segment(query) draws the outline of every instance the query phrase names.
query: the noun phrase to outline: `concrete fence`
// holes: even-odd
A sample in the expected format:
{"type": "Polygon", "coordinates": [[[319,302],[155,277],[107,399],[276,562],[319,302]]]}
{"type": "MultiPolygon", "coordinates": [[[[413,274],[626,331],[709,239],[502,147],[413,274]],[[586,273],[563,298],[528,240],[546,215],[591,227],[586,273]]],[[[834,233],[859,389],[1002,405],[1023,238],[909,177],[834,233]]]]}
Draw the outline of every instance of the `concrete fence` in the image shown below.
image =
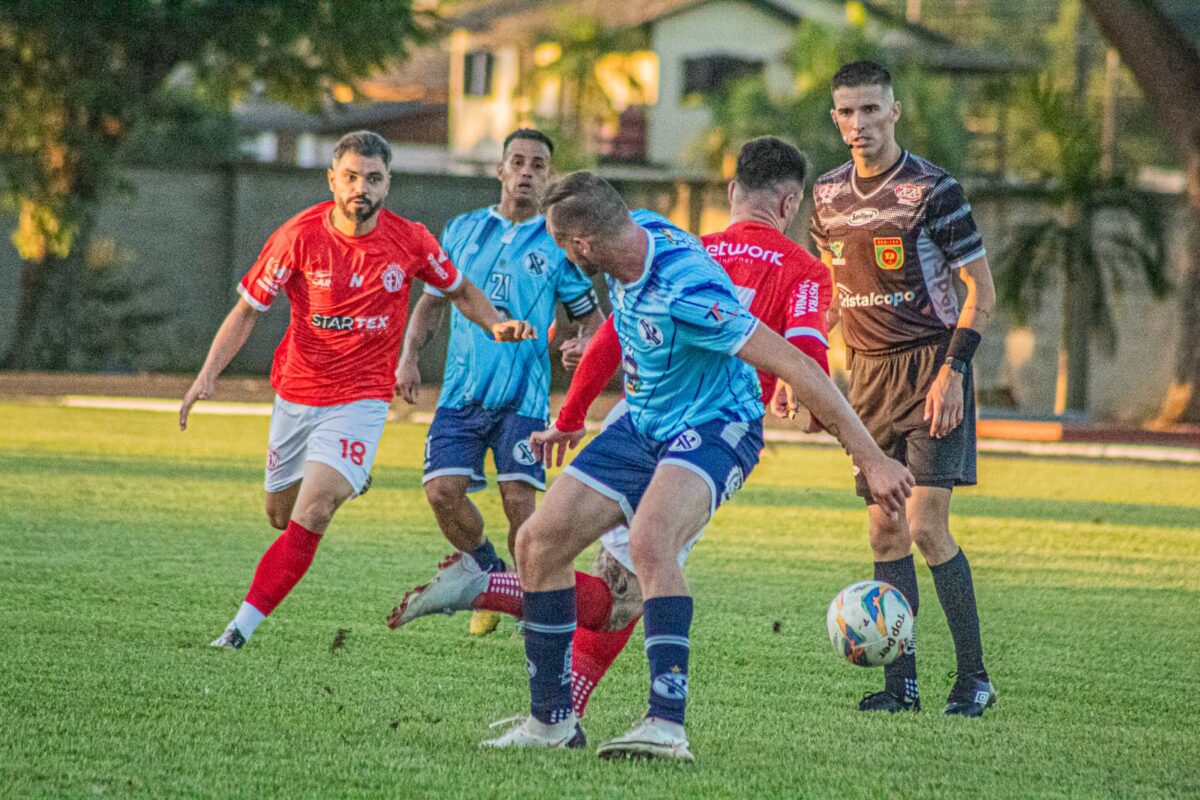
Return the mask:
{"type": "MultiPolygon", "coordinates": [[[[109,237],[144,291],[143,303],[148,308],[169,312],[171,319],[146,337],[133,365],[140,371],[188,372],[197,369],[222,318],[236,300],[235,284],[257,255],[268,235],[295,212],[329,197],[323,170],[240,163],[222,168],[134,167],[126,172],[133,192],[109,202],[100,213],[96,236],[109,237]]],[[[1130,421],[1147,417],[1157,409],[1167,385],[1178,341],[1178,299],[1154,303],[1139,281],[1133,279],[1117,303],[1118,351],[1113,357],[1094,353],[1090,412],[1098,418],[1130,421]]],[[[1023,414],[1048,414],[1053,408],[1060,316],[1059,287],[1053,288],[1029,329],[1013,329],[1002,316],[990,331],[976,361],[984,405],[1011,404],[1023,414]]],[[[500,188],[493,178],[396,173],[387,207],[403,216],[422,222],[437,234],[453,215],[496,202],[500,188]]],[[[724,185],[676,181],[614,181],[632,207],[652,207],[694,231],[707,232],[724,226],[726,206],[724,185]]],[[[971,191],[975,213],[990,251],[997,252],[1012,225],[1047,212],[1037,197],[992,190],[971,191]]],[[[287,301],[281,297],[229,369],[230,373],[265,374],[288,319],[287,301]]],[[[20,263],[6,235],[0,242],[0,348],[5,347],[13,331],[20,263]]],[[[1187,210],[1181,202],[1170,202],[1168,224],[1172,279],[1178,284],[1192,255],[1186,249],[1187,210]]],[[[445,344],[445,325],[441,336],[422,353],[422,374],[428,383],[440,380],[445,344]]],[[[805,243],[806,211],[791,234],[805,243]]],[[[12,218],[0,217],[4,232],[12,231],[12,218]]],[[[839,344],[835,344],[834,366],[843,362],[839,344]]],[[[556,364],[554,380],[561,387],[565,378],[556,364]]]]}

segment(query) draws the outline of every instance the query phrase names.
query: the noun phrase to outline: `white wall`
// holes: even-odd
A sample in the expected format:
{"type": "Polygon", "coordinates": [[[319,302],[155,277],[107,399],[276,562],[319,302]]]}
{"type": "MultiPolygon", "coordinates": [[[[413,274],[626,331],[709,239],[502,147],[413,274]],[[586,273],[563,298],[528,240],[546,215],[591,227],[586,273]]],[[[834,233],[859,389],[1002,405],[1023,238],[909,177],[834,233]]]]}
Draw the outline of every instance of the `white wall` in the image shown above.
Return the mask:
{"type": "Polygon", "coordinates": [[[649,109],[648,140],[648,157],[653,163],[684,164],[698,137],[711,120],[705,107],[686,108],[681,105],[683,82],[683,62],[691,58],[721,54],[765,62],[768,85],[781,91],[789,85],[790,75],[781,58],[792,38],[795,28],[781,19],[742,2],[712,2],[660,20],[652,30],[651,47],[660,58],[659,102],[649,109]]]}
{"type": "Polygon", "coordinates": [[[451,36],[450,59],[449,113],[450,149],[454,157],[466,160],[498,160],[504,138],[517,126],[518,114],[515,104],[520,78],[518,48],[512,45],[491,49],[495,56],[490,96],[465,96],[463,92],[464,65],[463,60],[466,53],[474,48],[469,34],[460,30],[451,36]]]}

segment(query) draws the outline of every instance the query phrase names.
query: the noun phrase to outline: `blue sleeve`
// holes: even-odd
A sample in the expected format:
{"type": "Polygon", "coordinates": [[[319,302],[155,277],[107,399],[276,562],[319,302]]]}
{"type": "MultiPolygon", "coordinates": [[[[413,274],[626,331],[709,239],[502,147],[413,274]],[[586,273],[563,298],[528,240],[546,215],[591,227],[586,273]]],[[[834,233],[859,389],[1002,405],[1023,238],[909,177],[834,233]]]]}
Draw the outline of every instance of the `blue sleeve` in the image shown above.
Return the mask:
{"type": "Polygon", "coordinates": [[[564,304],[570,318],[575,319],[585,316],[600,306],[590,279],[564,256],[559,266],[557,283],[555,288],[557,300],[564,304]]]}
{"type": "Polygon", "coordinates": [[[676,337],[689,345],[704,349],[734,355],[739,351],[757,327],[758,320],[743,307],[729,287],[714,280],[698,282],[687,287],[672,301],[669,312],[676,325],[676,337]]]}

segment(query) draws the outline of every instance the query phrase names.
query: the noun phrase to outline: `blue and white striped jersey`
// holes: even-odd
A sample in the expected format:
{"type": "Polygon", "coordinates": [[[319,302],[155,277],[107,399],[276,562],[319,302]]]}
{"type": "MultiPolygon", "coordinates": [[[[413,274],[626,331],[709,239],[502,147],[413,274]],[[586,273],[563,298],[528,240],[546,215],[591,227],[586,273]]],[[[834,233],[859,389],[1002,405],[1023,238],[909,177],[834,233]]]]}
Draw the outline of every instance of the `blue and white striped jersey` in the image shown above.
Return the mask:
{"type": "Polygon", "coordinates": [[[755,370],[735,356],[757,327],[758,321],[739,301],[728,274],[709,256],[698,239],[651,211],[635,210],[632,218],[646,230],[649,243],[644,272],[637,281],[625,285],[608,276],[616,331],[622,347],[626,395],[633,424],[642,434],[664,442],[689,428],[714,420],[749,421],[762,417],[761,391],[755,370]]]}
{"type": "MultiPolygon", "coordinates": [[[[585,316],[599,306],[591,282],[566,256],[547,232],[544,218],[539,215],[516,225],[491,207],[464,214],[450,221],[441,241],[453,264],[483,291],[495,307],[510,318],[529,321],[537,331],[537,339],[514,343],[499,343],[453,308],[450,337],[439,407],[459,408],[475,402],[489,409],[510,409],[523,416],[547,419],[549,410],[549,330],[554,321],[557,302],[563,302],[571,319],[585,316]]],[[[426,285],[425,292],[440,296],[436,289],[426,285]]]]}

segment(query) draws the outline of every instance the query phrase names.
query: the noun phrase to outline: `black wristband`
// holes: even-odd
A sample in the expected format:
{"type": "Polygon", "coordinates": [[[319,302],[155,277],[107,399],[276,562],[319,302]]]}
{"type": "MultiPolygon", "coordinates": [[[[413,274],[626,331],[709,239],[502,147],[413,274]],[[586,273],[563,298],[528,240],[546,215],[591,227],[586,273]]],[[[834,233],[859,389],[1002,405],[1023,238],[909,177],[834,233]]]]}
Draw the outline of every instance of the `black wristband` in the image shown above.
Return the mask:
{"type": "Polygon", "coordinates": [[[965,374],[967,370],[967,363],[957,358],[948,355],[943,363],[951,368],[950,369],[961,374],[965,374]]]}
{"type": "Polygon", "coordinates": [[[969,328],[956,328],[952,334],[946,356],[969,364],[982,339],[981,333],[969,328]]]}

